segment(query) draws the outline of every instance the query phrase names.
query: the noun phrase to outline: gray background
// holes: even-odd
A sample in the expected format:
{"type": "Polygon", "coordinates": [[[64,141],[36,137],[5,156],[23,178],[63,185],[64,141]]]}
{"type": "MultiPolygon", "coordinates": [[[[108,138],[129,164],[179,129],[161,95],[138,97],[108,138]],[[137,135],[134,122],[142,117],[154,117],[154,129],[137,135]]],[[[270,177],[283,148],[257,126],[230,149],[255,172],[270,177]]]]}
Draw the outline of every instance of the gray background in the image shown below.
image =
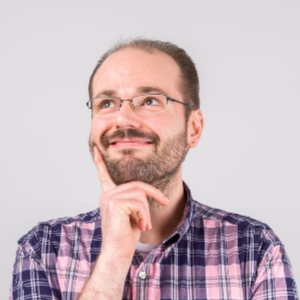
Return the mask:
{"type": "Polygon", "coordinates": [[[192,190],[193,196],[199,201],[212,206],[250,216],[269,224],[284,242],[293,265],[296,281],[300,282],[299,193],[300,146],[299,142],[300,80],[300,1],[294,1],[76,1],[13,1],[0,4],[0,30],[1,42],[0,69],[1,89],[0,114],[1,154],[0,158],[1,234],[1,271],[0,290],[1,298],[7,299],[17,240],[38,222],[58,217],[71,216],[96,208],[101,189],[87,146],[90,122],[90,113],[84,105],[88,98],[87,89],[88,80],[98,58],[112,43],[124,38],[142,36],[171,41],[186,49],[197,64],[201,82],[201,105],[205,120],[204,132],[198,147],[190,151],[184,166],[184,178],[192,190]]]}

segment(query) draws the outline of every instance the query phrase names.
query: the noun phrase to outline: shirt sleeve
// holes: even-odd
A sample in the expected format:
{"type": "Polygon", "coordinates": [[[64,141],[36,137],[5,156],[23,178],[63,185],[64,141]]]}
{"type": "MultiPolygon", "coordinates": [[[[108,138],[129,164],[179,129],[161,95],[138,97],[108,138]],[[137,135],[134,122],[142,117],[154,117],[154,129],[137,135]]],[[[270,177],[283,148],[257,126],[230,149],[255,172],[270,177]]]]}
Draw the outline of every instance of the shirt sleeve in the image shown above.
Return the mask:
{"type": "Polygon", "coordinates": [[[291,265],[283,245],[281,244],[271,244],[266,251],[263,251],[263,256],[261,261],[258,267],[255,282],[253,288],[253,295],[252,299],[261,300],[269,299],[276,300],[286,300],[299,300],[295,281],[293,277],[291,265]]]}
{"type": "Polygon", "coordinates": [[[32,300],[30,299],[39,300],[41,299],[46,300],[56,300],[61,299],[55,296],[50,286],[46,272],[41,260],[38,256],[34,251],[32,246],[27,243],[20,245],[17,250],[15,263],[13,269],[13,278],[11,287],[9,300],[32,300]]]}

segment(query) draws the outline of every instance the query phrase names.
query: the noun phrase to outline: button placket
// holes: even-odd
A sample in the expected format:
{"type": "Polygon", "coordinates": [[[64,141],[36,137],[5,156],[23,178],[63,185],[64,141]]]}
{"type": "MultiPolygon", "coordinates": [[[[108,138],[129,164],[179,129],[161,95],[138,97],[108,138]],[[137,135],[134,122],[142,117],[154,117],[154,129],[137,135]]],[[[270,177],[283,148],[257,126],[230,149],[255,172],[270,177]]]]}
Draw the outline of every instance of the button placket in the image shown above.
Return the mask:
{"type": "Polygon", "coordinates": [[[138,277],[139,275],[139,278],[143,280],[146,279],[147,275],[145,271],[140,271],[138,277]]]}
{"type": "Polygon", "coordinates": [[[170,245],[165,251],[164,255],[165,259],[169,254],[172,248],[171,247],[170,245]]]}

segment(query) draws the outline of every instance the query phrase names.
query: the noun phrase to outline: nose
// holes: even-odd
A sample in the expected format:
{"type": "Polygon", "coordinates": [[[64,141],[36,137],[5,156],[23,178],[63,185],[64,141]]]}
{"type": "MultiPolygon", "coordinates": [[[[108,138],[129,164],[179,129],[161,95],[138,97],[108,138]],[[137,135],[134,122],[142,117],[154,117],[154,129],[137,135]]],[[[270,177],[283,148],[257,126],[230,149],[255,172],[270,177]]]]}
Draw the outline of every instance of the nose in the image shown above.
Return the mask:
{"type": "Polygon", "coordinates": [[[134,100],[128,99],[124,99],[120,101],[120,105],[119,110],[120,112],[122,105],[123,107],[123,103],[128,102],[131,108],[131,109],[135,111],[135,107],[133,101],[134,100]]]}
{"type": "Polygon", "coordinates": [[[142,118],[138,115],[134,108],[132,103],[131,100],[123,100],[119,109],[116,113],[115,122],[117,127],[120,128],[139,128],[141,125],[142,118]]]}

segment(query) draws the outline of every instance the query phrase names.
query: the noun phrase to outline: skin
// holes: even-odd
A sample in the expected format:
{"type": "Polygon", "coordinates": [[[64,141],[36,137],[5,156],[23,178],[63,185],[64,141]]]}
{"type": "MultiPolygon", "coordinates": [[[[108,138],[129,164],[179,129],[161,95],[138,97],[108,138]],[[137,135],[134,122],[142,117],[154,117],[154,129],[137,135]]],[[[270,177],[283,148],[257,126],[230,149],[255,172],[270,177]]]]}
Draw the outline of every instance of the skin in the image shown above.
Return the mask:
{"type": "MultiPolygon", "coordinates": [[[[184,188],[183,190],[181,164],[168,183],[159,189],[150,184],[136,180],[117,185],[112,179],[105,163],[104,157],[129,163],[139,159],[145,160],[155,152],[162,153],[168,142],[174,140],[178,134],[184,132],[186,136],[186,148],[182,152],[196,146],[200,138],[203,126],[203,119],[201,111],[197,109],[192,112],[187,123],[184,114],[184,106],[172,102],[164,112],[149,116],[141,116],[133,111],[129,102],[125,102],[120,110],[108,118],[93,116],[91,126],[90,144],[103,192],[99,200],[101,215],[101,222],[103,242],[101,251],[90,279],[80,299],[122,299],[124,284],[138,241],[145,243],[160,243],[172,233],[180,221],[185,205],[184,188]],[[105,148],[101,143],[101,136],[106,135],[111,136],[115,131],[134,129],[149,135],[158,135],[160,142],[157,147],[148,139],[143,138],[119,139],[105,148]],[[153,199],[156,205],[149,204],[149,199],[153,199]]],[[[141,50],[128,48],[118,51],[107,58],[94,77],[93,86],[93,97],[99,96],[110,93],[110,96],[116,96],[122,99],[130,99],[135,96],[145,93],[145,87],[152,87],[164,94],[180,101],[185,101],[178,88],[180,71],[175,61],[167,55],[159,51],[155,51],[150,54],[141,50]]],[[[153,89],[148,92],[158,92],[153,89]]]]}

